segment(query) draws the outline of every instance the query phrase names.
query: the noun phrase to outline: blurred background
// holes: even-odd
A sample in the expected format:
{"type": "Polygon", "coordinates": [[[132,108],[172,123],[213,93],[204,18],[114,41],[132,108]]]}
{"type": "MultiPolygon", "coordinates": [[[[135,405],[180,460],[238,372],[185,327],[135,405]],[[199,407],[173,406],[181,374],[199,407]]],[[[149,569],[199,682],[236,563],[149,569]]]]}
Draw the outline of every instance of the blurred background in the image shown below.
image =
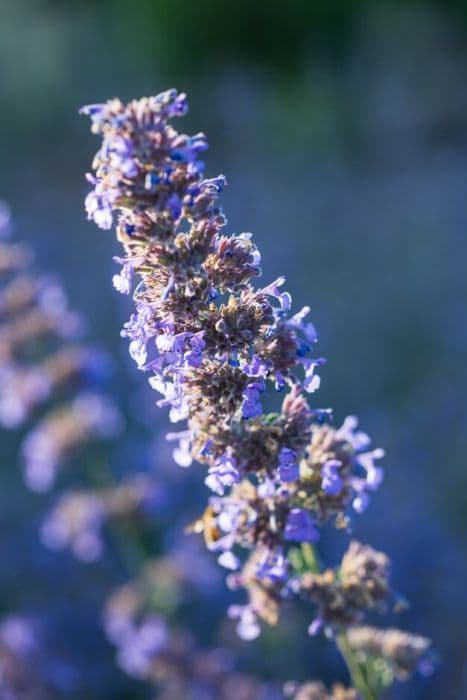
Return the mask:
{"type": "MultiPolygon", "coordinates": [[[[191,110],[181,129],[208,133],[208,174],[226,173],[229,183],[223,200],[231,232],[252,231],[263,254],[263,273],[266,280],[285,273],[297,307],[309,303],[320,338],[320,352],[328,358],[317,403],[334,407],[338,421],[350,412],[360,416],[362,425],[386,451],[386,482],[365,517],[356,523],[355,534],[393,556],[395,585],[412,604],[397,624],[433,638],[442,663],[434,677],[394,688],[390,698],[461,700],[467,699],[467,592],[467,491],[465,405],[467,390],[467,205],[467,4],[461,0],[346,0],[238,0],[224,3],[214,0],[0,0],[0,195],[13,209],[17,236],[34,244],[41,267],[59,274],[75,307],[88,316],[91,337],[110,351],[116,363],[115,392],[128,402],[129,426],[117,460],[139,469],[142,459],[166,473],[175,470],[162,436],[168,425],[167,415],[155,408],[144,378],[128,365],[126,344],[118,332],[130,309],[112,290],[113,257],[118,251],[112,235],[86,221],[82,203],[87,187],[84,177],[97,144],[77,108],[115,96],[128,99],[174,87],[188,92],[191,110]]],[[[4,562],[0,574],[0,608],[7,612],[20,607],[45,611],[55,644],[74,673],[87,673],[86,698],[141,698],[145,693],[113,673],[111,654],[95,621],[108,580],[114,578],[114,564],[83,568],[69,556],[49,554],[39,545],[36,528],[45,507],[43,499],[28,494],[5,446],[1,449],[0,517],[4,562]]],[[[286,628],[246,648],[235,642],[246,666],[271,678],[343,677],[343,669],[321,642],[300,639],[291,645],[286,628]]],[[[186,514],[196,513],[203,501],[193,502],[189,488],[195,478],[184,474],[170,476],[186,514]]],[[[210,612],[222,614],[222,582],[210,612]]],[[[190,517],[181,513],[180,532],[190,517]]]]}

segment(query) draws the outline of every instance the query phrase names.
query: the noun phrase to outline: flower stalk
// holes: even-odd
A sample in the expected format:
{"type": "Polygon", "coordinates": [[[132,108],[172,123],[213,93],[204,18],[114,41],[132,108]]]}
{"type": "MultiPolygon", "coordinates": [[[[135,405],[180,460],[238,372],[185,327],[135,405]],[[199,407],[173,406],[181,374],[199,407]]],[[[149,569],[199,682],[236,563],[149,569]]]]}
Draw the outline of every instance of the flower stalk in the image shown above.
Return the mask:
{"type": "Polygon", "coordinates": [[[366,669],[356,658],[353,650],[350,644],[345,631],[342,631],[336,634],[336,644],[347,666],[353,685],[361,695],[363,700],[378,700],[378,696],[374,694],[368,683],[366,669]]]}

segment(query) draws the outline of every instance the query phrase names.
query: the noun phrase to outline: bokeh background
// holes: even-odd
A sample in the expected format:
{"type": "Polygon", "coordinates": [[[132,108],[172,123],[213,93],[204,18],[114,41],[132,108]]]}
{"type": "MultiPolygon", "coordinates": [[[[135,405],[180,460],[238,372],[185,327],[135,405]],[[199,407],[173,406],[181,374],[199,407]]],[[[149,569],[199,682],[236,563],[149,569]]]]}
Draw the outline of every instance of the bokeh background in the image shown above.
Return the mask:
{"type": "MultiPolygon", "coordinates": [[[[117,95],[125,99],[176,87],[189,93],[191,110],[183,128],[209,134],[208,173],[225,172],[230,183],[223,199],[231,231],[253,231],[263,254],[263,272],[267,280],[285,272],[297,306],[309,302],[320,336],[320,352],[328,358],[317,402],[334,408],[338,420],[350,412],[360,415],[363,427],[386,449],[386,484],[354,531],[394,557],[394,582],[412,604],[398,623],[433,638],[441,662],[435,677],[396,687],[390,698],[461,700],[467,699],[467,472],[466,468],[467,322],[467,205],[467,4],[461,0],[417,1],[339,0],[196,0],[0,0],[0,196],[13,207],[18,237],[33,242],[41,266],[60,275],[75,306],[88,315],[91,336],[110,351],[116,362],[115,391],[126,399],[130,425],[116,459],[130,466],[145,461],[167,474],[176,468],[161,437],[169,421],[157,408],[143,378],[128,365],[126,343],[118,334],[129,307],[112,290],[114,239],[86,221],[81,202],[87,189],[83,176],[98,145],[77,113],[79,106],[117,95]]],[[[144,698],[144,688],[130,684],[112,666],[111,653],[98,626],[99,606],[109,581],[115,579],[115,562],[84,568],[66,555],[47,554],[38,541],[36,529],[45,500],[28,494],[2,437],[0,505],[1,540],[0,607],[4,612],[21,608],[46,611],[52,642],[64,659],[60,674],[86,674],[86,698],[144,698]]],[[[271,678],[342,677],[343,669],[322,643],[292,637],[286,628],[247,648],[237,644],[245,665],[271,678]]],[[[200,506],[191,490],[196,477],[170,476],[181,509],[180,528],[200,506]]],[[[212,615],[221,614],[226,594],[221,585],[211,604],[212,615]]],[[[202,637],[206,618],[191,613],[202,637]]]]}

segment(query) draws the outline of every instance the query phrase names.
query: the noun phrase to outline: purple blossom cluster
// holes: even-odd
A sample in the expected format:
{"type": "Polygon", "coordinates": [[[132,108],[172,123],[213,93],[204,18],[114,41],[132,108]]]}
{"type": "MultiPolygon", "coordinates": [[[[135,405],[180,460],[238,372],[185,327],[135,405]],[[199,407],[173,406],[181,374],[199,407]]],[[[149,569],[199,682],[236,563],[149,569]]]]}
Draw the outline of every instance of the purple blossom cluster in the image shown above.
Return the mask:
{"type": "MultiPolygon", "coordinates": [[[[355,417],[348,417],[340,427],[332,426],[330,410],[311,408],[307,397],[320,387],[319,368],[325,361],[315,354],[316,330],[308,319],[309,307],[293,312],[291,295],[284,289],[284,276],[263,287],[254,286],[253,279],[260,274],[261,256],[249,233],[225,235],[226,220],[217,200],[227,182],[223,175],[207,179],[202,154],[208,146],[204,134],[189,136],[176,131],[171,120],[187,113],[186,97],[172,89],[156,96],[124,103],[117,99],[81,108],[103,141],[93,161],[93,173],[87,176],[93,188],[86,198],[87,215],[103,230],[114,226],[125,255],[114,259],[122,268],[112,281],[119,292],[133,295],[135,311],[121,332],[129,341],[129,352],[139,368],[150,373],[149,383],[160,395],[157,405],[168,409],[171,422],[185,422],[182,431],[166,436],[175,443],[174,460],[185,468],[195,461],[206,466],[205,483],[213,493],[204,514],[190,529],[203,534],[207,547],[217,553],[219,564],[229,570],[228,585],[248,591],[248,603],[229,608],[240,636],[251,641],[260,634],[260,620],[276,625],[282,599],[295,595],[313,603],[318,611],[309,629],[311,635],[323,628],[336,639],[351,670],[355,667],[345,630],[373,610],[385,609],[392,598],[389,582],[389,561],[384,554],[352,541],[338,568],[320,571],[313,548],[326,521],[348,532],[352,513],[363,513],[384,478],[378,462],[384,451],[371,448],[369,437],[358,429],[355,417]],[[278,410],[269,413],[264,408],[274,403],[276,392],[284,395],[278,410]]],[[[298,690],[298,697],[376,698],[365,677],[352,676],[358,691],[338,689],[329,696],[321,684],[309,684],[298,690]]],[[[163,639],[142,630],[142,639],[163,639]]]]}
{"type": "Polygon", "coordinates": [[[7,615],[0,620],[0,697],[4,700],[56,700],[75,696],[77,689],[75,669],[48,649],[45,626],[40,620],[23,615],[7,615]]]}
{"type": "Polygon", "coordinates": [[[206,484],[214,493],[207,514],[218,534],[207,544],[221,553],[220,562],[232,570],[242,564],[235,551],[244,546],[253,551],[245,566],[255,560],[255,577],[281,581],[284,591],[291,574],[287,551],[291,544],[319,540],[319,526],[331,516],[342,525],[348,507],[362,513],[382,479],[382,470],[374,462],[384,453],[370,449],[368,436],[356,429],[356,419],[350,418],[337,430],[328,425],[331,412],[309,408],[306,396],[319,388],[318,368],[325,362],[313,353],[318,335],[308,318],[309,307],[293,312],[291,296],[284,288],[284,277],[257,289],[251,280],[260,274],[260,254],[249,234],[223,235],[226,221],[217,200],[226,182],[224,177],[206,178],[201,154],[208,147],[203,133],[189,137],[174,130],[169,119],[187,113],[185,96],[173,90],[124,105],[117,99],[81,110],[91,118],[93,131],[104,139],[93,163],[94,174],[88,178],[94,186],[86,200],[87,214],[103,229],[115,224],[126,255],[117,259],[123,271],[113,279],[118,291],[133,294],[136,310],[121,333],[130,339],[130,353],[140,369],[151,372],[150,385],[163,396],[157,404],[168,408],[171,422],[187,421],[186,430],[167,437],[179,441],[174,453],[176,461],[186,467],[193,459],[207,466],[206,484]],[[265,413],[262,407],[271,391],[286,393],[278,413],[265,413]]]}
{"type": "Polygon", "coordinates": [[[169,625],[167,621],[167,591],[170,591],[174,606],[180,605],[180,601],[189,596],[189,589],[196,585],[192,578],[191,561],[185,555],[181,558],[173,554],[148,562],[140,574],[129,583],[119,588],[109,597],[104,613],[104,627],[109,641],[116,647],[118,664],[127,674],[140,680],[150,681],[160,692],[157,696],[172,700],[202,697],[208,700],[229,700],[233,697],[243,700],[281,700],[283,694],[277,684],[263,682],[253,676],[241,673],[236,669],[233,656],[227,649],[220,647],[209,651],[198,647],[189,633],[178,625],[169,625]]]}
{"type": "Polygon", "coordinates": [[[23,442],[22,451],[25,466],[24,471],[26,484],[34,491],[41,492],[49,490],[53,484],[59,469],[71,454],[93,440],[110,438],[120,431],[122,424],[122,419],[112,400],[103,395],[89,392],[82,392],[70,402],[51,411],[33,427],[23,442]]]}
{"type": "Polygon", "coordinates": [[[52,488],[59,470],[64,467],[69,457],[94,440],[108,439],[116,435],[122,427],[122,417],[114,402],[102,388],[109,376],[110,360],[103,352],[82,342],[84,324],[81,316],[69,309],[65,293],[57,280],[34,273],[32,252],[27,246],[13,242],[7,238],[11,228],[6,208],[3,206],[2,225],[0,232],[0,426],[8,429],[26,427],[26,432],[21,449],[26,484],[33,490],[43,492],[52,488]]]}
{"type": "Polygon", "coordinates": [[[41,539],[46,546],[54,551],[69,548],[78,559],[85,562],[92,562],[100,558],[104,549],[103,528],[108,521],[115,522],[122,518],[131,518],[136,525],[141,518],[153,516],[155,512],[161,510],[163,495],[153,479],[142,473],[123,479],[120,483],[104,488],[97,488],[79,491],[75,490],[61,495],[41,526],[41,539]]]}

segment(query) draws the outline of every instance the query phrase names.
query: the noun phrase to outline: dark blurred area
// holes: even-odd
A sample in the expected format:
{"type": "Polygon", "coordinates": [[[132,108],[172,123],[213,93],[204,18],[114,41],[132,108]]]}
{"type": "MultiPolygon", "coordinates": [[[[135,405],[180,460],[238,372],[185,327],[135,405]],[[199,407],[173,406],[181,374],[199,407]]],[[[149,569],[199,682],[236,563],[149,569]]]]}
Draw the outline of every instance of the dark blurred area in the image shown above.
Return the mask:
{"type": "MultiPolygon", "coordinates": [[[[355,535],[388,552],[394,561],[394,583],[412,604],[397,624],[433,638],[441,662],[435,676],[392,689],[391,699],[462,700],[467,698],[466,634],[467,512],[466,429],[467,359],[467,210],[465,193],[467,180],[467,4],[461,0],[413,1],[238,0],[229,4],[211,0],[98,0],[0,0],[0,198],[9,202],[15,217],[17,236],[34,244],[41,267],[60,275],[74,306],[89,316],[90,335],[111,352],[117,364],[117,393],[129,399],[131,423],[123,460],[138,460],[137,437],[143,432],[156,441],[154,468],[171,469],[169,449],[156,438],[168,427],[167,415],[155,408],[143,377],[128,366],[126,342],[118,334],[130,308],[112,289],[113,255],[118,253],[113,237],[86,221],[82,203],[87,187],[84,177],[97,146],[77,108],[115,96],[127,99],[175,87],[188,93],[191,110],[181,129],[208,133],[208,173],[225,173],[230,183],[223,200],[231,232],[252,231],[263,255],[263,274],[266,281],[285,273],[296,307],[309,303],[320,337],[319,351],[328,359],[316,403],[334,407],[337,420],[354,412],[376,443],[385,447],[386,482],[366,515],[355,524],[355,535]]],[[[2,437],[2,484],[0,506],[5,564],[0,575],[0,606],[5,611],[42,605],[66,638],[59,642],[75,665],[89,669],[89,698],[138,698],[123,691],[125,681],[113,678],[105,641],[96,639],[96,606],[111,574],[106,570],[84,569],[67,557],[42,552],[35,530],[45,503],[27,494],[2,437]]],[[[332,677],[334,660],[321,643],[302,638],[295,645],[287,627],[268,635],[262,646],[238,647],[247,660],[252,647],[255,670],[269,677],[332,677]]],[[[192,482],[185,474],[175,477],[174,489],[190,489],[192,482]]],[[[186,492],[186,510],[196,512],[198,506],[186,492]]]]}

